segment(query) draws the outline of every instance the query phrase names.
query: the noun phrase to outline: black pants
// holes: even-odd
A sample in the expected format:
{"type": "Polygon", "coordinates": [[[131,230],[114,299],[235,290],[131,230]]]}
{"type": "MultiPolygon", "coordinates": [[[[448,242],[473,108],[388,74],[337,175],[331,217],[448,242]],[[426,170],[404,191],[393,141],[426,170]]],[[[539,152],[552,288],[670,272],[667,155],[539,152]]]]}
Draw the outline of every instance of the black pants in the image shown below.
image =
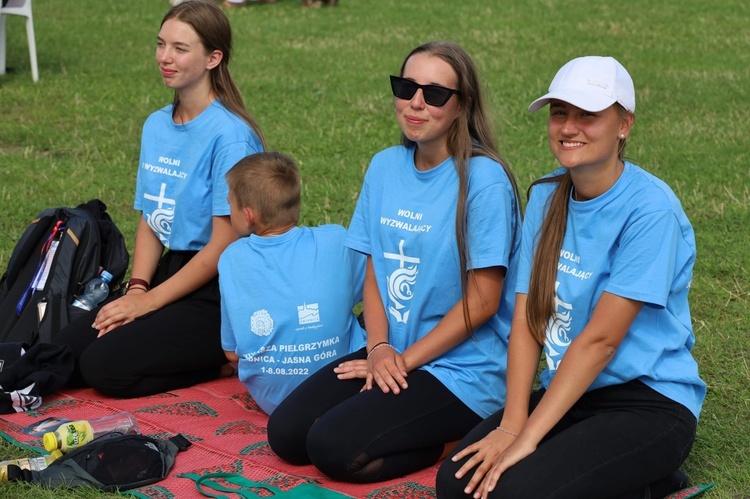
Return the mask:
{"type": "MultiPolygon", "coordinates": [[[[538,445],[536,451],[507,470],[500,478],[490,497],[507,499],[618,498],[655,498],[667,495],[675,490],[673,474],[685,460],[693,444],[697,420],[687,408],[665,397],[639,381],[632,381],[625,384],[594,390],[585,394],[538,445]]],[[[448,457],[442,464],[437,477],[437,497],[446,499],[469,497],[462,492],[473,474],[473,469],[458,481],[454,475],[469,457],[454,463],[448,457]]],[[[481,439],[500,424],[504,411],[500,411],[484,421],[467,435],[456,448],[453,454],[481,439]]],[[[536,407],[544,392],[532,393],[530,410],[536,407]]]]}
{"type": "MultiPolygon", "coordinates": [[[[222,364],[227,362],[221,346],[220,335],[220,298],[217,277],[186,297],[120,327],[97,339],[98,331],[91,327],[98,309],[93,310],[61,331],[54,342],[69,344],[75,352],[77,368],[69,384],[73,386],[89,386],[106,395],[125,398],[144,396],[188,386],[218,378],[222,364]]],[[[168,251],[161,260],[152,285],[157,285],[178,271],[194,256],[196,252],[180,252],[168,251]]]]}
{"type": "Polygon", "coordinates": [[[365,380],[339,380],[332,369],[345,360],[366,358],[366,352],[362,349],[322,368],[299,386],[275,409],[268,423],[268,439],[270,447],[283,459],[293,464],[313,464],[326,475],[337,480],[363,483],[392,479],[437,463],[447,443],[457,441],[482,419],[458,399],[433,376],[424,370],[413,371],[406,377],[410,387],[397,395],[384,393],[377,387],[360,393],[365,380]]]}

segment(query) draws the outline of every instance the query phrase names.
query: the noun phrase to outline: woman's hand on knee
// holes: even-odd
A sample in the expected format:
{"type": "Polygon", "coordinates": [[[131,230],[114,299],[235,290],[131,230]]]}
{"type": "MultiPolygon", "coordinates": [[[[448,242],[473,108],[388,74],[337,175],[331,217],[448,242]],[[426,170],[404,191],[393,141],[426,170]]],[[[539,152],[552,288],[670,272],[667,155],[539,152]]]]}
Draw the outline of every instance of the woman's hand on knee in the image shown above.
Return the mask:
{"type": "Polygon", "coordinates": [[[368,371],[365,388],[369,390],[376,384],[385,393],[399,394],[402,389],[407,389],[408,385],[406,381],[407,374],[404,361],[401,355],[394,348],[381,348],[372,352],[368,357],[368,371]]]}
{"type": "Polygon", "coordinates": [[[91,327],[99,331],[98,338],[117,328],[132,321],[141,316],[151,311],[150,301],[146,293],[139,294],[131,293],[109,303],[100,309],[91,327]]]}
{"type": "Polygon", "coordinates": [[[505,471],[523,459],[531,454],[536,450],[536,446],[527,444],[522,438],[519,438],[508,447],[495,462],[490,471],[485,477],[482,484],[477,490],[477,493],[481,491],[481,495],[475,494],[475,498],[487,499],[490,492],[493,491],[499,479],[505,471]]]}
{"type": "Polygon", "coordinates": [[[458,479],[462,478],[475,467],[477,468],[463,492],[471,494],[476,498],[482,497],[488,477],[488,472],[494,470],[495,465],[508,447],[513,443],[516,437],[496,429],[477,442],[463,449],[452,457],[452,461],[456,462],[466,457],[471,456],[456,473],[455,477],[458,479]]]}
{"type": "Polygon", "coordinates": [[[333,369],[337,374],[338,379],[366,379],[368,371],[368,361],[364,359],[357,359],[343,362],[333,369]]]}

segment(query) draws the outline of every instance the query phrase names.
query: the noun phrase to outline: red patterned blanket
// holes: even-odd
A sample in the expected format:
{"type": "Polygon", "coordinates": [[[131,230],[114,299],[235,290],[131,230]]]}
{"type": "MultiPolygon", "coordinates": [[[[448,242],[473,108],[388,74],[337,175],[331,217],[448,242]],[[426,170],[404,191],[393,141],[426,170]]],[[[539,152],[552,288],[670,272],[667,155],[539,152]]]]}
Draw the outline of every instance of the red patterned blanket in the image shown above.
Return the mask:
{"type": "Polygon", "coordinates": [[[45,402],[38,410],[27,413],[0,416],[0,435],[15,444],[28,450],[43,450],[41,437],[27,435],[21,430],[50,417],[68,418],[72,420],[97,418],[125,410],[134,415],[143,434],[164,439],[180,432],[194,445],[178,455],[174,466],[167,479],[156,484],[126,492],[137,497],[153,499],[186,499],[204,497],[198,493],[192,480],[177,476],[184,473],[231,472],[287,490],[304,483],[315,484],[355,498],[380,499],[421,499],[434,498],[434,482],[437,466],[400,479],[376,484],[361,485],[338,482],[328,479],[312,466],[291,466],[275,456],[268,446],[266,436],[267,416],[260,410],[237,378],[225,378],[193,387],[137,399],[116,399],[106,398],[89,389],[72,390],[46,397],[45,402]]]}

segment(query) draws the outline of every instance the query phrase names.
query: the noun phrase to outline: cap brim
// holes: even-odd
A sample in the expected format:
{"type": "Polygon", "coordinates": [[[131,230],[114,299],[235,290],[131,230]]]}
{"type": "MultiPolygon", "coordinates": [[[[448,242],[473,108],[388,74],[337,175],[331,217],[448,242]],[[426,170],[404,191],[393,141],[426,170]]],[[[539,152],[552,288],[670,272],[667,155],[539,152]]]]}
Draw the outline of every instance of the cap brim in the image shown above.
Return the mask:
{"type": "Polygon", "coordinates": [[[531,103],[528,109],[532,112],[536,111],[547,105],[552,100],[560,100],[571,104],[579,108],[592,112],[599,112],[609,107],[615,103],[616,99],[609,97],[579,90],[569,89],[561,89],[549,93],[537,99],[531,103]]]}

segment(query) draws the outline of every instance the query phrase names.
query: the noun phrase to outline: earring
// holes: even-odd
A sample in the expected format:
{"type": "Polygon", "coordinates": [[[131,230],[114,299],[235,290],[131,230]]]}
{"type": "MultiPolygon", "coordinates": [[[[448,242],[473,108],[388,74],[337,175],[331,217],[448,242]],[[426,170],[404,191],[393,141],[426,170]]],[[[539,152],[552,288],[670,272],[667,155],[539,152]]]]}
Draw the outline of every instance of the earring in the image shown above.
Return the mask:
{"type": "Polygon", "coordinates": [[[622,141],[623,140],[625,139],[625,135],[624,134],[620,134],[619,137],[622,141]]]}

